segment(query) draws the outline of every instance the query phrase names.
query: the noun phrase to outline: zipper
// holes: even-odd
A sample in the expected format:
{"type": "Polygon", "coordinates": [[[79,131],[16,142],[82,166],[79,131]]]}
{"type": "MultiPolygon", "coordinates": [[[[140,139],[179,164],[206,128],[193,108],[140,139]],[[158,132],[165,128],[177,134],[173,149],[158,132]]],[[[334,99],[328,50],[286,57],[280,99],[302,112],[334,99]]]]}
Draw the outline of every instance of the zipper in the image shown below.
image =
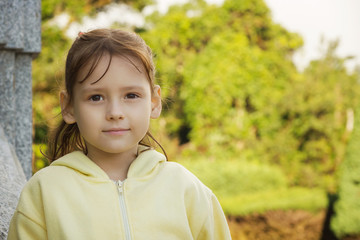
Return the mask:
{"type": "Polygon", "coordinates": [[[119,203],[123,221],[125,233],[125,239],[127,240],[131,240],[131,234],[129,221],[127,212],[125,200],[124,193],[124,182],[126,181],[123,182],[119,180],[117,181],[115,181],[115,183],[117,187],[119,195],[119,203]]]}

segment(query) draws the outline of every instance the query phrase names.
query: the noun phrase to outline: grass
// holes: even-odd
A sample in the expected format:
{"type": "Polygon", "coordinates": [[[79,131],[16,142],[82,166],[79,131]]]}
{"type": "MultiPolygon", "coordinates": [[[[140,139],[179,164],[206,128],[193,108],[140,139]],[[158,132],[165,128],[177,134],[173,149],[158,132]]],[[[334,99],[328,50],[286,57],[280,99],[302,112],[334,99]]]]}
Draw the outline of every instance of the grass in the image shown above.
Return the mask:
{"type": "Polygon", "coordinates": [[[236,196],[232,196],[223,198],[219,196],[220,202],[226,215],[241,216],[257,213],[263,213],[272,210],[291,210],[298,209],[314,212],[318,210],[326,208],[328,203],[326,193],[323,189],[312,189],[297,187],[291,188],[277,189],[266,191],[260,191],[255,193],[245,194],[240,194],[236,196]]]}
{"type": "Polygon", "coordinates": [[[326,191],[320,188],[290,187],[287,180],[281,169],[277,166],[261,163],[255,163],[238,160],[220,160],[210,161],[206,159],[179,162],[184,165],[191,171],[215,193],[221,204],[226,215],[239,216],[243,216],[255,213],[262,213],[272,210],[304,210],[314,212],[327,207],[328,201],[326,191]]]}

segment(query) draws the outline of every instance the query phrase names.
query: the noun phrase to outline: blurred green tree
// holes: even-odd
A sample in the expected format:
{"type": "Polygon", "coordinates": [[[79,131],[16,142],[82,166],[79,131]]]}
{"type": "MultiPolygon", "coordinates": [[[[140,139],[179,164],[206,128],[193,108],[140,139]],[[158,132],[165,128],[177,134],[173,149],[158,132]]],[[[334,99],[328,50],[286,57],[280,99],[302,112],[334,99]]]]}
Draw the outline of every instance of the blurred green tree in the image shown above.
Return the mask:
{"type": "Polygon", "coordinates": [[[360,203],[359,199],[360,195],[360,150],[359,146],[360,142],[360,107],[358,107],[355,112],[355,127],[348,145],[346,152],[346,157],[344,161],[341,165],[340,171],[338,200],[335,204],[335,215],[332,219],[331,225],[333,230],[339,238],[342,238],[353,235],[360,236],[360,203]]]}
{"type": "Polygon", "coordinates": [[[349,74],[344,65],[345,59],[338,58],[335,53],[338,42],[331,43],[320,59],[313,61],[302,74],[297,71],[291,59],[292,55],[302,44],[301,36],[289,32],[271,21],[270,13],[263,1],[225,1],[224,6],[208,6],[201,0],[182,6],[173,6],[166,15],[155,14],[147,20],[154,26],[147,31],[141,33],[153,49],[156,55],[159,79],[170,109],[165,111],[167,132],[172,138],[176,138],[187,152],[219,158],[236,157],[276,164],[281,166],[293,184],[310,187],[321,186],[335,192],[335,184],[333,175],[342,159],[347,140],[347,112],[352,110],[357,101],[356,97],[359,92],[358,73],[349,74]]]}

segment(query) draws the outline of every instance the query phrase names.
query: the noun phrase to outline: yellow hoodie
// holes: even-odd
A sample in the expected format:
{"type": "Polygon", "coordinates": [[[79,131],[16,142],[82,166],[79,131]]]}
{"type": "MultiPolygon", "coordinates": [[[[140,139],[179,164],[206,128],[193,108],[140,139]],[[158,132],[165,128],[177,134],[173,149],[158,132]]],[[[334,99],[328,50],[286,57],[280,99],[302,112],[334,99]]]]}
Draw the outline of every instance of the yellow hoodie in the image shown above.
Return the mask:
{"type": "Polygon", "coordinates": [[[10,225],[8,239],[12,240],[19,239],[25,240],[32,239],[40,240],[44,239],[59,240],[73,239],[78,240],[118,240],[122,239],[147,240],[164,240],[211,239],[222,240],[231,239],[227,223],[222,210],[214,194],[191,173],[179,164],[166,161],[164,156],[154,150],[142,151],[129,168],[127,179],[123,182],[113,182],[104,171],[81,152],[73,152],[55,161],[49,166],[36,173],[25,186],[10,225]]]}

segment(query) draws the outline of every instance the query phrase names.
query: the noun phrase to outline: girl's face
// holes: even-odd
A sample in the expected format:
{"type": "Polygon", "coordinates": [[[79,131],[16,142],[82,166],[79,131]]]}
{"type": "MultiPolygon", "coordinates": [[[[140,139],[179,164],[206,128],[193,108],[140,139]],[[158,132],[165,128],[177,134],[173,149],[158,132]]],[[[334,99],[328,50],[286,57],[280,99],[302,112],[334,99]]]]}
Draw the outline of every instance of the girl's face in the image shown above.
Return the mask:
{"type": "Polygon", "coordinates": [[[69,98],[64,91],[61,95],[61,101],[63,110],[63,116],[66,123],[71,124],[76,122],[88,149],[89,156],[105,153],[109,154],[130,153],[136,153],[139,143],[146,134],[149,128],[150,118],[156,118],[160,115],[161,107],[160,86],[155,86],[153,95],[149,83],[145,74],[145,70],[139,60],[129,57],[134,64],[136,64],[137,68],[127,59],[119,56],[113,56],[111,60],[111,64],[106,74],[98,81],[97,81],[105,72],[111,57],[107,55],[101,58],[99,63],[90,77],[80,84],[79,80],[85,77],[89,69],[86,67],[80,71],[78,82],[74,86],[73,102],[66,107],[69,98]]]}

